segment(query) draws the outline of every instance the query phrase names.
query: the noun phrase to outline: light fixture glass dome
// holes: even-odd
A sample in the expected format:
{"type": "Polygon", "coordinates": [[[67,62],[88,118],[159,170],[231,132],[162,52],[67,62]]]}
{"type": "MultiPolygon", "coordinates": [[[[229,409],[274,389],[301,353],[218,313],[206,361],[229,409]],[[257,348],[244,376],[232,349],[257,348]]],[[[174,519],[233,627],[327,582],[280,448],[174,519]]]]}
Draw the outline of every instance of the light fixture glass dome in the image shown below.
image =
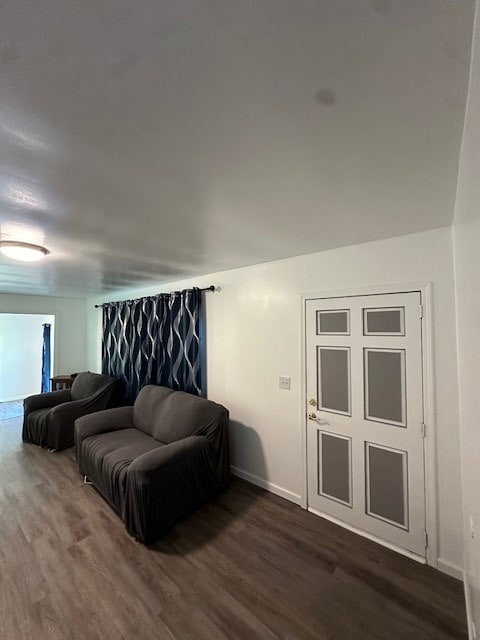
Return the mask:
{"type": "Polygon", "coordinates": [[[50,253],[49,250],[42,246],[18,241],[12,241],[0,240],[0,252],[12,259],[22,261],[31,262],[38,261],[50,253]]]}

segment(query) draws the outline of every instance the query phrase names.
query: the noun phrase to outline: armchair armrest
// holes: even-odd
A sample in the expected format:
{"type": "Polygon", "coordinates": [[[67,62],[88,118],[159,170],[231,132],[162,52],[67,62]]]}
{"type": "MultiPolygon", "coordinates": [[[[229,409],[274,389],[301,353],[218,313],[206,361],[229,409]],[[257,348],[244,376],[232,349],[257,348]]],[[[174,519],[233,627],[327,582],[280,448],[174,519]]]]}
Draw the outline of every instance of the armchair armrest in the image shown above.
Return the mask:
{"type": "Polygon", "coordinates": [[[124,406],[105,410],[80,416],[75,420],[75,441],[77,461],[79,461],[79,457],[81,445],[84,439],[90,436],[111,431],[133,427],[132,420],[133,406],[124,406]]]}
{"type": "Polygon", "coordinates": [[[71,394],[70,390],[65,389],[56,391],[33,395],[24,399],[24,412],[26,414],[39,409],[53,407],[71,401],[71,394]]]}

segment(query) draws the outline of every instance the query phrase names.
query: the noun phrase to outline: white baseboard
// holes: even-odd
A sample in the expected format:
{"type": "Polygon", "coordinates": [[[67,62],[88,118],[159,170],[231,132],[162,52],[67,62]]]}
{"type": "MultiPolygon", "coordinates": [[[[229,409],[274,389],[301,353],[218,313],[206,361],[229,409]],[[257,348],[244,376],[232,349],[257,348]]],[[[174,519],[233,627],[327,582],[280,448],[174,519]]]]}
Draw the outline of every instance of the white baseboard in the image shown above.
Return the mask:
{"type": "Polygon", "coordinates": [[[462,568],[450,562],[445,560],[442,558],[438,558],[437,565],[437,569],[459,580],[463,581],[464,577],[464,573],[462,568]]]}
{"type": "Polygon", "coordinates": [[[232,474],[247,481],[271,492],[296,504],[301,506],[301,496],[283,488],[260,477],[243,470],[235,466],[231,466],[231,470],[232,474]]]}

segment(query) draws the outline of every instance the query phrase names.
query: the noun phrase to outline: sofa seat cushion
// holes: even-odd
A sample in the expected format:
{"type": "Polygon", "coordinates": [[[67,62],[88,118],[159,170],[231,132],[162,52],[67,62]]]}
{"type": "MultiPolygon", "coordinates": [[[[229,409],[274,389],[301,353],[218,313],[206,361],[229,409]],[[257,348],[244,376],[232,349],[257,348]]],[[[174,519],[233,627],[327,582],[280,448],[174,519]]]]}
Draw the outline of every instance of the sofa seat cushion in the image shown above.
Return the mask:
{"type": "Polygon", "coordinates": [[[119,515],[123,516],[127,471],[133,460],[145,453],[165,445],[133,427],[119,430],[95,435],[86,438],[83,442],[83,465],[85,473],[100,492],[104,496],[119,515]]]}

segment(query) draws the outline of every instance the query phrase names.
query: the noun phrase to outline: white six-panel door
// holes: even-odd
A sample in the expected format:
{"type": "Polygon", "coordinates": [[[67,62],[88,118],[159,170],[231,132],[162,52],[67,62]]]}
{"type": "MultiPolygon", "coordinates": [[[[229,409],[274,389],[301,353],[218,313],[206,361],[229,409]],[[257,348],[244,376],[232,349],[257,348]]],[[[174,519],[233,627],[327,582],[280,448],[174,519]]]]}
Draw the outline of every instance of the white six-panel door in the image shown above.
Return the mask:
{"type": "Polygon", "coordinates": [[[426,550],[425,525],[425,474],[424,459],[421,302],[421,292],[306,300],[306,389],[308,506],[310,510],[330,517],[393,546],[424,558],[426,550]]]}

